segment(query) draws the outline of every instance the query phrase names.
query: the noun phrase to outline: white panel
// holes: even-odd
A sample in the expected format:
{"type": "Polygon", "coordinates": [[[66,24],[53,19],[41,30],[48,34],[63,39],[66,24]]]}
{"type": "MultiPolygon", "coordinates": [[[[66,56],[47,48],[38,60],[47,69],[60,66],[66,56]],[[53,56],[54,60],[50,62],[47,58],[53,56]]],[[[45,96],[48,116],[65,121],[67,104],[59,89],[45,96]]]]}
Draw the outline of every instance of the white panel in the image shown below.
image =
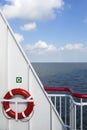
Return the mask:
{"type": "Polygon", "coordinates": [[[65,128],[63,126],[63,124],[62,126],[60,122],[62,121],[59,121],[59,119],[56,115],[52,109],[52,130],[65,130],[65,128]]]}
{"type": "Polygon", "coordinates": [[[2,18],[0,14],[0,93],[1,91],[0,96],[1,98],[3,96],[3,92],[4,90],[7,91],[5,90],[7,87],[7,61],[8,57],[7,52],[7,25],[6,27],[5,23],[2,18]]]}
{"type": "Polygon", "coordinates": [[[29,90],[32,95],[34,99],[35,104],[34,113],[34,114],[31,120],[30,121],[30,130],[50,130],[50,105],[43,92],[42,89],[41,89],[39,84],[36,80],[31,70],[30,69],[29,76],[29,84],[30,88],[29,90]]]}
{"type": "Polygon", "coordinates": [[[24,122],[20,121],[17,122],[13,120],[9,121],[9,129],[6,130],[30,130],[28,126],[28,122],[24,122]]]}
{"type": "MultiPolygon", "coordinates": [[[[8,86],[6,85],[8,84],[7,79],[7,57],[8,59],[7,54],[7,26],[6,26],[4,21],[3,20],[1,14],[0,17],[0,98],[3,98],[4,95],[7,91],[8,86]]],[[[3,116],[2,109],[2,105],[0,102],[0,130],[6,130],[8,127],[8,122],[4,115],[3,116]]]]}
{"type": "MultiPolygon", "coordinates": [[[[24,123],[24,122],[12,120],[12,119],[10,120],[6,119],[2,112],[2,107],[0,103],[0,130],[20,130],[18,129],[25,130],[63,130],[62,125],[59,119],[55,113],[52,105],[49,101],[47,96],[38,78],[32,68],[30,64],[25,57],[24,54],[19,46],[16,42],[8,26],[3,20],[1,16],[0,17],[0,98],[3,98],[4,94],[9,90],[11,89],[20,87],[29,91],[34,99],[35,106],[34,107],[34,113],[32,117],[29,121],[24,123]],[[16,77],[22,77],[22,83],[16,83],[16,77]],[[51,114],[51,110],[52,112],[52,114],[51,114]],[[52,117],[51,119],[51,115],[52,115],[52,117]],[[52,107],[52,110],[51,109],[52,107]]],[[[22,107],[18,109],[21,111],[23,109],[22,107]]],[[[15,107],[14,104],[13,107],[15,107]]]]}
{"type": "MultiPolygon", "coordinates": [[[[9,30],[8,33],[8,89],[10,90],[14,88],[22,88],[26,90],[28,90],[29,86],[28,88],[28,66],[25,59],[24,58],[19,48],[16,43],[16,42],[10,32],[9,30]],[[22,83],[16,83],[16,77],[22,77],[22,83]]],[[[14,121],[16,120],[9,120],[9,130],[19,130],[21,126],[21,130],[29,130],[28,127],[28,122],[24,123],[19,121],[17,122],[14,121]],[[16,127],[13,127],[14,126],[16,127]]],[[[22,108],[26,106],[24,104],[20,109],[19,107],[19,111],[21,111],[24,109],[22,108]]],[[[15,104],[14,107],[15,109],[15,104]]]]}
{"type": "Polygon", "coordinates": [[[62,130],[66,129],[64,128],[62,120],[58,118],[58,116],[56,112],[54,110],[52,105],[51,107],[52,103],[51,105],[50,103],[46,97],[46,93],[44,92],[43,87],[42,89],[39,83],[36,79],[32,71],[33,70],[29,70],[29,90],[32,95],[34,99],[35,104],[34,113],[34,114],[31,120],[30,121],[30,130],[36,130],[34,129],[38,130],[36,129],[41,130],[62,130]]]}
{"type": "MultiPolygon", "coordinates": [[[[0,18],[0,38],[1,36],[0,41],[0,93],[1,91],[0,96],[0,98],[4,98],[3,97],[7,91],[13,88],[17,88],[20,87],[26,89],[27,91],[29,87],[28,86],[28,66],[25,59],[24,58],[21,52],[16,43],[16,42],[11,33],[9,30],[9,29],[6,24],[3,20],[1,16],[0,18]],[[16,78],[17,76],[22,77],[22,83],[16,83],[16,78]]],[[[20,129],[21,126],[21,130],[24,129],[22,130],[26,129],[24,130],[29,130],[28,123],[29,122],[24,123],[20,121],[16,122],[14,121],[16,120],[11,120],[5,119],[7,118],[3,115],[2,110],[2,105],[0,102],[0,129],[3,130],[11,130],[20,129]],[[14,126],[16,127],[13,127],[14,126]]]]}
{"type": "Polygon", "coordinates": [[[9,89],[20,87],[21,87],[27,90],[28,90],[28,66],[23,56],[16,43],[16,42],[12,36],[10,32],[8,32],[8,75],[9,81],[8,79],[9,89]],[[16,77],[22,77],[22,83],[16,83],[16,77]]]}

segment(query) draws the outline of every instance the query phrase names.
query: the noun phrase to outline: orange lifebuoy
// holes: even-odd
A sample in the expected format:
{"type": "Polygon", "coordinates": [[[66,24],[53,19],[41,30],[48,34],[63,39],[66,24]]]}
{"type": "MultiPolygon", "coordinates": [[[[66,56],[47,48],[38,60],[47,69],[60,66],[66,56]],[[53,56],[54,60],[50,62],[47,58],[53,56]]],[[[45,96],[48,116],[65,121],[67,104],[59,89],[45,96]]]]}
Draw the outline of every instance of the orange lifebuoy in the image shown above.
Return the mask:
{"type": "MultiPolygon", "coordinates": [[[[12,99],[14,95],[21,95],[26,99],[32,100],[29,102],[27,102],[27,108],[22,112],[17,113],[18,115],[18,119],[22,119],[30,115],[33,110],[34,104],[33,99],[29,93],[25,90],[20,88],[16,88],[14,89],[10,90],[12,91],[8,91],[4,97],[4,99],[12,99]]],[[[9,100],[8,102],[4,101],[3,103],[3,107],[8,116],[10,116],[12,118],[16,118],[16,112],[13,111],[10,107],[9,100]]]]}

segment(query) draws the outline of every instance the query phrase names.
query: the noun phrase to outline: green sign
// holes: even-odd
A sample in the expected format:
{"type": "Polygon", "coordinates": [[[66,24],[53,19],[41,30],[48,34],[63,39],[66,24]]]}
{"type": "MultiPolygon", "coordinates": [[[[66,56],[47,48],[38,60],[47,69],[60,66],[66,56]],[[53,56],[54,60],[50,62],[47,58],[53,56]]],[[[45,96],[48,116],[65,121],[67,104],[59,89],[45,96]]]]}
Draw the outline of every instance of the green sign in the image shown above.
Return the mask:
{"type": "Polygon", "coordinates": [[[22,77],[16,77],[16,83],[22,83],[22,77]]]}

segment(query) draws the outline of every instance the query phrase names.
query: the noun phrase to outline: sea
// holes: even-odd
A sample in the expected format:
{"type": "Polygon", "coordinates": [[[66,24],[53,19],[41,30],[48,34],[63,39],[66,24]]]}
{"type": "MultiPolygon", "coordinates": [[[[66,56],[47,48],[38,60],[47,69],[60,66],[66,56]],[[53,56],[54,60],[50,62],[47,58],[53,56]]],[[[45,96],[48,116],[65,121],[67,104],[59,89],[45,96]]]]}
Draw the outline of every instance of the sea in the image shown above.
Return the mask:
{"type": "Polygon", "coordinates": [[[83,63],[84,62],[80,63],[32,63],[33,66],[39,78],[44,86],[49,87],[66,87],[70,88],[74,91],[78,93],[86,94],[87,92],[87,63],[83,63]]]}

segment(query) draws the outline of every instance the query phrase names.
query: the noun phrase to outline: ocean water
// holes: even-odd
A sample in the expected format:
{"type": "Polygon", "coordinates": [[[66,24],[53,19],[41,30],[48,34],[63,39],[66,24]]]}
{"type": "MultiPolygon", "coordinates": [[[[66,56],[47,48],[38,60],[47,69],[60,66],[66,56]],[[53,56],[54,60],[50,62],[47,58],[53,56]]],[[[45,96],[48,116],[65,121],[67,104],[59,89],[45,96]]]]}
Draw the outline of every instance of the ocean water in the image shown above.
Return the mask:
{"type": "Polygon", "coordinates": [[[87,63],[32,63],[33,66],[36,72],[44,86],[53,87],[67,87],[72,89],[73,90],[78,93],[87,93],[87,63]]]}

